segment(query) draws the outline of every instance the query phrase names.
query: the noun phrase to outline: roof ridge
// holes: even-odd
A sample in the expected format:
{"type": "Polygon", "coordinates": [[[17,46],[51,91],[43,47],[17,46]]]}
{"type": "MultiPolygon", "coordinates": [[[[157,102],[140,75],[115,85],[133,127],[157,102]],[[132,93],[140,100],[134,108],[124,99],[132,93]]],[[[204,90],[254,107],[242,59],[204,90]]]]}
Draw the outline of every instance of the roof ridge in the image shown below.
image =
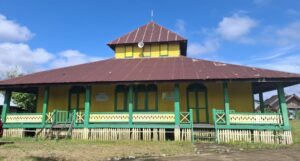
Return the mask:
{"type": "Polygon", "coordinates": [[[141,41],[146,42],[155,42],[182,41],[187,41],[187,39],[171,30],[153,21],[151,21],[147,23],[134,29],[119,37],[107,43],[107,45],[111,47],[118,44],[128,44],[137,43],[141,41]],[[155,30],[160,30],[160,33],[163,29],[164,36],[165,36],[169,37],[167,38],[163,37],[162,39],[161,36],[162,32],[161,34],[157,35],[156,34],[157,38],[153,35],[155,30]],[[174,35],[169,41],[169,39],[171,34],[174,35]],[[167,34],[165,35],[165,32],[167,32],[167,34]],[[134,34],[132,37],[131,35],[134,33],[134,34]],[[147,37],[149,36],[150,38],[147,37]]]}

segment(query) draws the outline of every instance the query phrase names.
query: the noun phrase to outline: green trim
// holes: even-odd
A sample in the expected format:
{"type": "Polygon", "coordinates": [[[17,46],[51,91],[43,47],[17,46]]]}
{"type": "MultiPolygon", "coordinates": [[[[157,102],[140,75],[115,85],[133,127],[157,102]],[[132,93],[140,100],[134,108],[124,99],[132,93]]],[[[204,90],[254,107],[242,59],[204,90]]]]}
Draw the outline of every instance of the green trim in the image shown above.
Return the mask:
{"type": "Polygon", "coordinates": [[[128,97],[127,95],[128,91],[127,87],[124,85],[117,85],[115,89],[115,97],[114,106],[115,112],[124,112],[128,111],[127,97],[128,97]],[[123,107],[121,108],[118,107],[118,103],[119,99],[118,94],[120,93],[124,95],[123,100],[123,107]]]}
{"type": "Polygon", "coordinates": [[[177,127],[180,123],[180,93],[179,84],[175,84],[174,87],[174,104],[175,120],[175,125],[177,125],[177,127]]]}
{"type": "Polygon", "coordinates": [[[264,109],[264,104],[263,93],[261,92],[259,92],[259,98],[260,106],[260,110],[263,114],[265,112],[264,109]]]}
{"type": "Polygon", "coordinates": [[[72,112],[74,110],[72,109],[77,109],[75,110],[80,111],[80,94],[84,94],[85,92],[85,88],[82,86],[74,86],[69,89],[68,100],[68,111],[72,112]],[[72,107],[72,95],[76,94],[74,95],[76,95],[76,107],[72,107]]]}
{"type": "Polygon", "coordinates": [[[42,120],[42,124],[45,125],[46,123],[46,117],[48,110],[48,108],[49,94],[50,90],[48,86],[46,88],[45,86],[44,93],[43,110],[42,111],[43,115],[42,120]]]}
{"type": "Polygon", "coordinates": [[[133,86],[131,86],[133,85],[129,86],[128,101],[129,116],[129,126],[131,127],[133,123],[133,86]]]}
{"type": "Polygon", "coordinates": [[[134,111],[146,112],[151,111],[158,111],[158,93],[157,86],[154,84],[150,84],[148,85],[141,85],[135,86],[134,95],[134,111]],[[155,103],[154,108],[149,109],[149,96],[148,98],[150,92],[154,92],[155,96],[154,95],[155,103]],[[140,93],[144,93],[145,98],[144,103],[144,108],[139,108],[138,105],[138,100],[139,102],[138,96],[140,93]]]}
{"type": "Polygon", "coordinates": [[[209,119],[208,102],[208,94],[207,89],[203,84],[195,83],[193,84],[191,84],[187,87],[186,92],[187,108],[187,112],[190,109],[194,109],[194,110],[196,113],[196,118],[195,122],[198,123],[209,123],[209,119]],[[199,97],[198,97],[200,92],[204,92],[204,100],[205,105],[204,107],[200,107],[199,104],[199,97]],[[195,107],[191,107],[190,104],[190,99],[189,97],[191,92],[194,92],[195,101],[195,107]],[[204,110],[206,115],[205,122],[201,122],[200,119],[200,111],[201,111],[204,110]]]}
{"type": "Polygon", "coordinates": [[[87,128],[89,124],[90,107],[91,101],[91,87],[89,86],[84,87],[86,88],[85,91],[85,105],[84,120],[84,126],[87,128]]]}
{"type": "Polygon", "coordinates": [[[277,87],[278,94],[279,104],[280,109],[283,119],[283,123],[285,127],[290,127],[289,122],[287,107],[285,97],[284,89],[282,85],[280,84],[278,84],[277,87]]]}
{"type": "Polygon", "coordinates": [[[224,107],[225,115],[226,125],[230,125],[230,121],[229,112],[230,112],[229,103],[228,88],[228,85],[226,81],[225,83],[223,83],[224,100],[224,107]]]}
{"type": "Polygon", "coordinates": [[[10,90],[6,90],[5,93],[3,106],[2,111],[2,116],[1,114],[2,118],[2,123],[4,124],[6,121],[6,117],[10,107],[10,104],[12,92],[10,90]]]}
{"type": "Polygon", "coordinates": [[[256,109],[255,104],[255,98],[253,85],[252,83],[250,89],[251,87],[251,94],[252,98],[251,96],[252,102],[252,112],[255,112],[255,107],[256,109]]]}
{"type": "Polygon", "coordinates": [[[135,89],[134,92],[134,111],[147,111],[147,94],[146,85],[138,85],[133,89],[135,89]],[[143,107],[139,107],[138,103],[139,101],[138,96],[139,98],[139,94],[144,94],[144,103],[143,107]]]}

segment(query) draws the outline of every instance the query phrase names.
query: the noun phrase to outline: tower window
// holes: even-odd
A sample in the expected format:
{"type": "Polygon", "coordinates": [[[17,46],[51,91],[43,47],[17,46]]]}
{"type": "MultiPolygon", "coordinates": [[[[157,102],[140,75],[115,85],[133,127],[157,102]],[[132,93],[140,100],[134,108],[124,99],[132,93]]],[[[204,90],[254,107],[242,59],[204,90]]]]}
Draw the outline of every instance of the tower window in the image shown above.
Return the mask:
{"type": "Polygon", "coordinates": [[[133,57],[133,46],[125,46],[125,56],[126,58],[130,58],[133,57]]]}
{"type": "Polygon", "coordinates": [[[161,44],[160,47],[160,56],[168,56],[168,44],[161,44]]]}
{"type": "Polygon", "coordinates": [[[151,46],[149,45],[145,45],[143,48],[143,57],[151,57],[151,46]]]}

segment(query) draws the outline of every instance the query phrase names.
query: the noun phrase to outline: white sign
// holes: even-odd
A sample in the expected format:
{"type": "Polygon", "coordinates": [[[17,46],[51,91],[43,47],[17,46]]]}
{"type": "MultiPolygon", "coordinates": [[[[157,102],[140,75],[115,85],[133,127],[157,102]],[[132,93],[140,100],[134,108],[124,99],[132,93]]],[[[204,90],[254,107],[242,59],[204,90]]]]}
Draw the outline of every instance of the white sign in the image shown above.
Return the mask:
{"type": "Polygon", "coordinates": [[[174,101],[174,92],[173,91],[169,91],[167,92],[163,92],[162,95],[162,99],[168,101],[174,101]]]}
{"type": "Polygon", "coordinates": [[[105,93],[97,93],[96,96],[96,101],[101,101],[101,102],[109,100],[108,99],[108,95],[105,93]]]}

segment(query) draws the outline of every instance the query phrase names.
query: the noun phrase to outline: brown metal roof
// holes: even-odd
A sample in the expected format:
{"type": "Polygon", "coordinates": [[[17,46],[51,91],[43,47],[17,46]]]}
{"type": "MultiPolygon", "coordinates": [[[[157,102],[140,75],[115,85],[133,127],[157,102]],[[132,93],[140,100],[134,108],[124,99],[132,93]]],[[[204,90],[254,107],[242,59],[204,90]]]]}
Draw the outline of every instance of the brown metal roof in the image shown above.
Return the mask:
{"type": "Polygon", "coordinates": [[[198,81],[221,80],[236,80],[247,79],[255,81],[260,81],[282,79],[286,81],[294,79],[298,81],[300,80],[300,75],[296,74],[271,70],[228,64],[217,62],[198,59],[194,59],[181,56],[182,57],[164,58],[151,58],[129,59],[109,59],[85,64],[62,68],[46,71],[35,73],[12,79],[0,81],[0,86],[15,85],[26,85],[49,84],[76,83],[100,82],[132,82],[155,81],[198,81]]]}
{"type": "Polygon", "coordinates": [[[108,43],[108,45],[113,46],[111,45],[125,44],[129,44],[141,42],[147,43],[160,42],[169,42],[182,41],[186,41],[186,39],[179,35],[163,27],[152,21],[148,23],[114,40],[108,43]]]}
{"type": "Polygon", "coordinates": [[[160,25],[152,21],[148,23],[114,40],[108,43],[108,47],[109,45],[114,51],[114,49],[116,45],[125,44],[136,44],[140,42],[144,42],[145,44],[149,43],[168,42],[180,42],[180,46],[182,55],[186,55],[187,39],[183,38],[183,37],[160,25]]]}

